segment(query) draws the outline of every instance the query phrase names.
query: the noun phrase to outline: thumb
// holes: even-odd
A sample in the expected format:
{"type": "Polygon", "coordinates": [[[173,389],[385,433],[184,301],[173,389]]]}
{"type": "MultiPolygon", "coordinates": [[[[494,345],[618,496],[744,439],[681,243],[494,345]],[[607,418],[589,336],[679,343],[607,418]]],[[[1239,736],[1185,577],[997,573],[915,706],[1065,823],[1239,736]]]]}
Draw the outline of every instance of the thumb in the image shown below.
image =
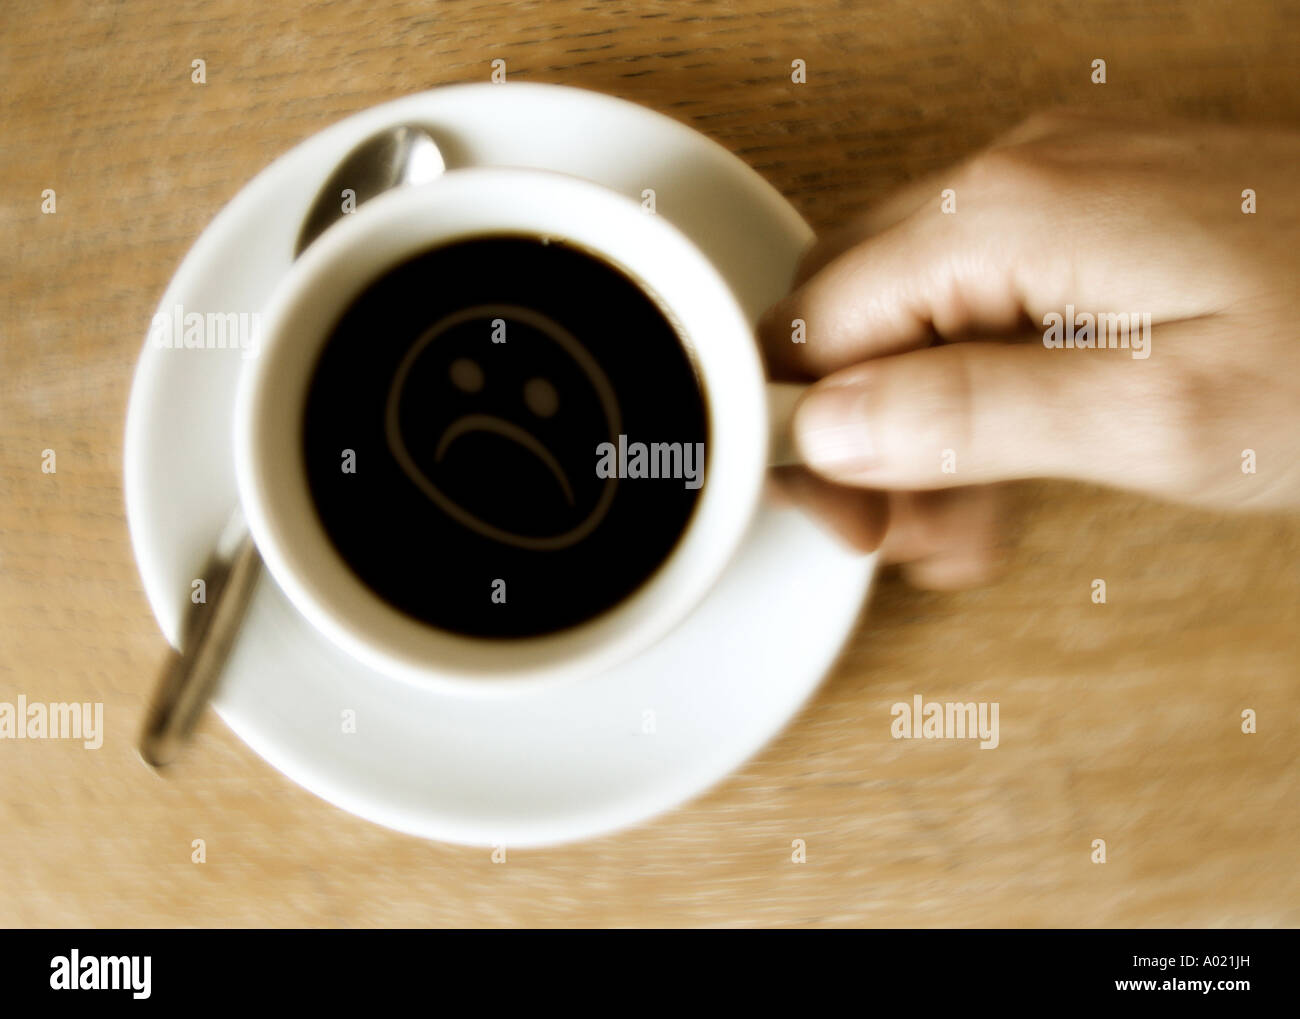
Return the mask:
{"type": "Polygon", "coordinates": [[[1066,477],[1137,488],[1150,487],[1150,411],[1143,411],[1143,362],[1131,360],[1127,351],[1059,351],[1035,344],[970,342],[938,346],[871,360],[828,376],[808,390],[794,413],[794,435],[801,457],[815,472],[837,483],[884,489],[936,489],[1039,476],[1066,477]]]}

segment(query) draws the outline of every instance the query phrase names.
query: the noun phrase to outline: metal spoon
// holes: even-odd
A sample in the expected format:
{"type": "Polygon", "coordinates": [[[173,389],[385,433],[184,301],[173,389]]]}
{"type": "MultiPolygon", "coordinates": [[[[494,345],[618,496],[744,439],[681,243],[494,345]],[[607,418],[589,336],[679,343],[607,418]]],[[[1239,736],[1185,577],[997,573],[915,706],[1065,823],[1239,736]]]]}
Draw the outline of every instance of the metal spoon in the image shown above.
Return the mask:
{"type": "MultiPolygon", "coordinates": [[[[193,731],[214,690],[233,645],[261,572],[262,560],[237,507],[204,571],[206,602],[190,605],[182,624],[180,651],[172,650],[164,667],[140,737],[139,752],[148,765],[158,768],[172,761],[193,731]]],[[[295,260],[324,231],[344,215],[344,190],[353,191],[352,209],[390,189],[430,181],[445,171],[444,159],[432,137],[422,128],[406,125],[380,131],[351,150],[323,185],[304,220],[294,250],[295,260]]]]}

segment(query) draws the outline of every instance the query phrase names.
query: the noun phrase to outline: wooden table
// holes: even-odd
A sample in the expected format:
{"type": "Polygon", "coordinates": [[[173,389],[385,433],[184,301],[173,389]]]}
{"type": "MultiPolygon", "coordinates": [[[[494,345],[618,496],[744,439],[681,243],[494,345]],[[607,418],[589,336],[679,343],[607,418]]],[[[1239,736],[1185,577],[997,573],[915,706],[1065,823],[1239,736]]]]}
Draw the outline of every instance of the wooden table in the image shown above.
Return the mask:
{"type": "Polygon", "coordinates": [[[1016,489],[1020,538],[1011,575],[997,586],[965,594],[922,594],[885,575],[847,651],[815,700],[773,745],[706,797],[632,832],[556,850],[510,852],[508,860],[394,834],[345,814],[284,780],[211,717],[185,760],[164,780],[138,762],[133,743],[164,645],[144,598],[123,522],[122,431],[130,378],[152,310],[187,247],[223,204],[277,153],[350,112],[441,83],[485,80],[499,57],[513,80],[558,82],[607,91],[683,119],[758,168],[819,227],[972,150],[1037,107],[1066,102],[1122,112],[1300,122],[1295,66],[1300,23],[1291,4],[1114,0],[657,3],[336,3],[293,10],[275,4],[144,0],[119,4],[7,3],[0,13],[0,205],[5,249],[0,257],[0,700],[104,701],[107,739],[93,754],[64,743],[0,743],[0,925],[1300,925],[1297,517],[1227,517],[1056,482],[1016,489]],[[890,705],[919,693],[928,699],[1000,702],[1001,747],[890,739],[890,705]],[[1092,578],[1108,581],[1108,604],[1090,602],[1092,578]],[[1107,59],[1108,83],[1090,83],[1093,58],[1107,59]],[[1258,712],[1258,734],[1239,731],[1244,708],[1258,712]],[[40,214],[44,188],[57,190],[57,214],[40,214]],[[807,61],[807,84],[790,82],[793,59],[807,61]],[[57,451],[57,474],[41,473],[42,450],[57,451]],[[206,60],[206,85],[191,83],[191,61],[206,60]],[[207,863],[190,862],[195,838],[206,839],[207,863]],[[1096,838],[1106,839],[1108,863],[1090,862],[1096,838]],[[792,863],[792,840],[806,840],[807,862],[792,863]]]}

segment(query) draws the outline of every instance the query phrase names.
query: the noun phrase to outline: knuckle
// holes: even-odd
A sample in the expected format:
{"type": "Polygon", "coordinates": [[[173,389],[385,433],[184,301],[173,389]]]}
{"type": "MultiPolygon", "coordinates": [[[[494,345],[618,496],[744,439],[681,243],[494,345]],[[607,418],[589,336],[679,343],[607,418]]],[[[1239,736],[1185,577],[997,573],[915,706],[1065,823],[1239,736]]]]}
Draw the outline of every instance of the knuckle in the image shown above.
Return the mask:
{"type": "Polygon", "coordinates": [[[918,479],[941,478],[944,474],[944,464],[950,450],[955,470],[960,474],[971,454],[974,413],[971,373],[964,357],[956,356],[949,370],[935,370],[922,358],[911,361],[912,370],[894,374],[890,381],[891,394],[887,402],[891,410],[886,419],[889,432],[884,437],[882,453],[899,469],[918,479]]]}
{"type": "Polygon", "coordinates": [[[975,157],[968,165],[964,183],[978,192],[1014,199],[1018,199],[1055,183],[1060,174],[1035,146],[1027,144],[988,149],[975,157]]]}
{"type": "Polygon", "coordinates": [[[1036,111],[1026,118],[1017,129],[1023,138],[1035,138],[1050,135],[1060,130],[1066,125],[1070,118],[1068,111],[1062,107],[1050,107],[1036,111]]]}
{"type": "Polygon", "coordinates": [[[1071,133],[1097,122],[1097,118],[1092,112],[1076,107],[1057,105],[1035,111],[999,139],[995,144],[1014,145],[1071,133]]]}
{"type": "Polygon", "coordinates": [[[1148,449],[1152,456],[1154,469],[1170,482],[1187,477],[1188,470],[1197,463],[1208,439],[1215,387],[1210,380],[1184,366],[1175,365],[1158,372],[1142,373],[1133,398],[1147,434],[1148,449]]]}

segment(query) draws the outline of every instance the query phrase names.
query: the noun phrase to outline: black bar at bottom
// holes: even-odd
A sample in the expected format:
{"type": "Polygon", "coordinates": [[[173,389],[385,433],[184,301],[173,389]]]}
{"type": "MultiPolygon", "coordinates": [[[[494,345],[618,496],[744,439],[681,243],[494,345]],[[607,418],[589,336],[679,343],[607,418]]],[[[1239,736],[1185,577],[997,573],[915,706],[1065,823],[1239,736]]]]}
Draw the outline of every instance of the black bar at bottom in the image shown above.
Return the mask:
{"type": "Polygon", "coordinates": [[[774,994],[806,1009],[883,1006],[916,1008],[1128,1001],[1139,1007],[1227,1009],[1294,1002],[1295,982],[1294,938],[1274,931],[541,931],[113,931],[27,930],[0,933],[0,993],[7,1013],[16,1004],[93,1010],[105,1004],[133,1009],[187,1005],[219,1008],[255,1003],[337,1010],[348,1005],[415,1004],[491,1013],[501,1006],[563,1008],[585,1004],[608,1012],[632,1005],[677,1009],[716,1002],[734,1007],[738,999],[756,995],[775,1005],[774,994]]]}

